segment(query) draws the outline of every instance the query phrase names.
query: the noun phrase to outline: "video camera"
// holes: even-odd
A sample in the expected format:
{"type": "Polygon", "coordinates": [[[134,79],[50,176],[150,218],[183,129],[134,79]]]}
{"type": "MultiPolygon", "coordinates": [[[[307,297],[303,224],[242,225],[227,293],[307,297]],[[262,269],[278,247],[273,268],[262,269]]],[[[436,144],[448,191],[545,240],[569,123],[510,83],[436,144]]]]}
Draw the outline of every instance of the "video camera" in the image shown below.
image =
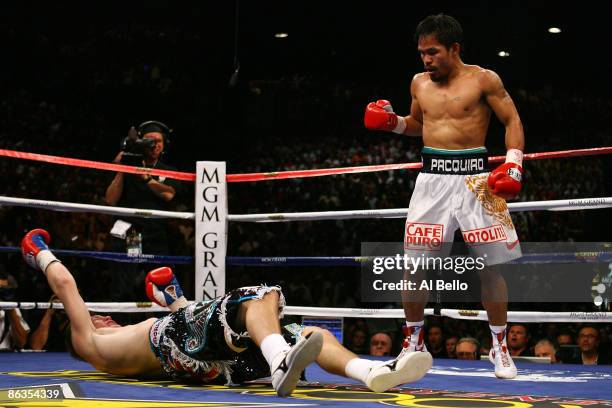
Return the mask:
{"type": "Polygon", "coordinates": [[[146,150],[154,148],[156,144],[156,141],[152,139],[143,138],[144,135],[150,132],[158,132],[162,134],[164,138],[164,149],[167,149],[169,142],[169,135],[172,130],[162,123],[157,121],[149,121],[141,123],[137,128],[132,127],[128,132],[128,136],[122,140],[120,148],[123,153],[120,164],[135,166],[142,166],[143,160],[143,156],[146,150]]]}
{"type": "Polygon", "coordinates": [[[154,139],[148,139],[134,138],[127,136],[121,143],[121,150],[123,153],[121,160],[121,164],[129,165],[134,166],[143,166],[143,156],[146,149],[150,149],[154,147],[156,143],[154,139]]]}

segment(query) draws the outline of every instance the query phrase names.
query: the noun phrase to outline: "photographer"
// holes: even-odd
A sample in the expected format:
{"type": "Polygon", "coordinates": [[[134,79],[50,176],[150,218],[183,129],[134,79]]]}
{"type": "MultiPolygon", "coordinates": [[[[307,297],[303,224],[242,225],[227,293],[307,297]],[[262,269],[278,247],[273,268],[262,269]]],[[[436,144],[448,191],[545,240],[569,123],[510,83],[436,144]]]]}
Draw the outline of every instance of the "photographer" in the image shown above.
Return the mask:
{"type": "MultiPolygon", "coordinates": [[[[29,342],[31,350],[66,351],[65,339],[66,333],[65,331],[69,325],[69,321],[65,310],[50,308],[43,311],[37,309],[35,316],[40,316],[38,325],[35,330],[31,333],[29,342]]],[[[49,300],[49,303],[62,303],[57,296],[53,295],[49,300]]]]}
{"type": "MultiPolygon", "coordinates": [[[[124,207],[172,211],[172,204],[181,186],[177,181],[169,178],[151,175],[133,174],[118,172],[106,190],[105,198],[108,204],[124,207]]],[[[131,255],[151,254],[166,255],[170,252],[167,228],[168,220],[125,217],[121,217],[121,220],[117,220],[111,234],[110,250],[118,252],[126,252],[131,255]]],[[[139,125],[137,129],[132,128],[122,143],[122,149],[115,159],[116,163],[153,169],[176,170],[162,162],[162,156],[169,143],[170,130],[165,124],[155,121],[148,121],[139,125]]],[[[134,265],[135,274],[129,273],[119,278],[123,286],[113,301],[129,295],[134,288],[142,282],[143,265],[134,265]]]]}
{"type": "MultiPolygon", "coordinates": [[[[10,309],[6,310],[0,310],[0,351],[11,351],[17,349],[23,349],[26,343],[30,328],[23,318],[19,309],[10,309]]],[[[17,285],[16,281],[12,275],[8,274],[4,268],[4,265],[0,264],[0,301],[5,302],[14,302],[15,292],[17,285]]]]}

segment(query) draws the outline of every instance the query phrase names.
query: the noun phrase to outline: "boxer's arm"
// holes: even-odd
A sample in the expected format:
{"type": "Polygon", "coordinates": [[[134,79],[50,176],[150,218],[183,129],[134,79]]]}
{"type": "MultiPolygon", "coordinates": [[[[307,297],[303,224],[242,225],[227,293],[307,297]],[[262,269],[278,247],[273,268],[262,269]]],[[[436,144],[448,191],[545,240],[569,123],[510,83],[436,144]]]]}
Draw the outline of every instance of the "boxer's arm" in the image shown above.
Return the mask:
{"type": "Polygon", "coordinates": [[[95,366],[98,362],[103,361],[92,338],[94,329],[88,309],[78,290],[75,280],[67,268],[62,264],[58,262],[53,262],[46,268],[45,273],[48,282],[55,295],[60,299],[68,316],[71,327],[71,341],[75,350],[79,356],[95,366]]]}
{"type": "Polygon", "coordinates": [[[481,80],[484,94],[489,105],[497,117],[505,128],[505,142],[507,150],[514,149],[524,151],[524,135],[522,123],[515,105],[505,88],[501,79],[494,71],[486,70],[482,73],[481,80]]]}
{"type": "Polygon", "coordinates": [[[64,265],[58,262],[54,262],[48,266],[44,272],[47,278],[49,285],[56,296],[60,299],[69,318],[73,334],[76,332],[88,332],[93,331],[93,326],[89,312],[86,305],[79,292],[75,281],[72,275],[64,265]]]}
{"type": "Polygon", "coordinates": [[[415,83],[418,75],[413,78],[411,85],[411,92],[412,100],[411,104],[410,115],[404,117],[396,114],[393,110],[390,101],[381,99],[375,102],[369,103],[366,107],[364,118],[364,124],[367,129],[374,130],[381,130],[411,136],[422,136],[422,114],[415,92],[415,83]]]}
{"type": "Polygon", "coordinates": [[[94,327],[86,305],[79,292],[74,278],[70,272],[53,254],[47,246],[51,239],[49,233],[39,228],[30,231],[24,236],[21,242],[21,250],[24,261],[32,268],[40,271],[44,274],[51,289],[63,304],[71,325],[71,342],[79,356],[92,364],[100,362],[103,358],[98,351],[93,340],[94,327]]]}
{"type": "Polygon", "coordinates": [[[522,165],[524,145],[524,136],[522,124],[518,113],[513,101],[505,89],[501,80],[495,72],[485,69],[481,75],[484,94],[489,105],[505,128],[505,142],[507,150],[506,162],[493,170],[488,177],[488,186],[493,193],[505,199],[515,198],[520,192],[522,184],[522,165]]]}
{"type": "Polygon", "coordinates": [[[423,118],[422,113],[416,93],[416,84],[418,80],[416,75],[411,82],[411,89],[410,89],[412,101],[411,102],[410,115],[403,118],[405,123],[406,123],[406,127],[403,133],[409,136],[422,136],[423,118]]]}

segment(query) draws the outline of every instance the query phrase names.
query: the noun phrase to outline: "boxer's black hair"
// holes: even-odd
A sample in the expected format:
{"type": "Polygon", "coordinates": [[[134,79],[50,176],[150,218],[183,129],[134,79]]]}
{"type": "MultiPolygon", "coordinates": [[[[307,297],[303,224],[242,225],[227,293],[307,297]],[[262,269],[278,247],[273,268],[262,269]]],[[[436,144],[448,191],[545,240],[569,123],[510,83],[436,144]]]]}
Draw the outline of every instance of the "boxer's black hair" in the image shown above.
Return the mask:
{"type": "Polygon", "coordinates": [[[419,39],[422,37],[430,35],[435,35],[437,41],[448,49],[455,43],[462,45],[463,39],[463,31],[459,22],[451,16],[440,13],[436,15],[431,15],[422,20],[418,25],[415,32],[414,40],[418,43],[419,39]]]}

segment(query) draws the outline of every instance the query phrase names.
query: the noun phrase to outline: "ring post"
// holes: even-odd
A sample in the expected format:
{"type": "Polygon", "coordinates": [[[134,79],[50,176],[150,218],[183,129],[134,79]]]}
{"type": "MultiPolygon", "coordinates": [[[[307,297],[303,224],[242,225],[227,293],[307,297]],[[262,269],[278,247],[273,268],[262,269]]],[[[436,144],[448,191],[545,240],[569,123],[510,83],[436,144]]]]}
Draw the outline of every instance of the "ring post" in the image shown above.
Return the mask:
{"type": "Polygon", "coordinates": [[[196,235],[195,248],[195,300],[199,301],[212,299],[225,293],[225,260],[227,249],[227,201],[226,162],[197,161],[197,166],[195,196],[195,231],[196,235]]]}

